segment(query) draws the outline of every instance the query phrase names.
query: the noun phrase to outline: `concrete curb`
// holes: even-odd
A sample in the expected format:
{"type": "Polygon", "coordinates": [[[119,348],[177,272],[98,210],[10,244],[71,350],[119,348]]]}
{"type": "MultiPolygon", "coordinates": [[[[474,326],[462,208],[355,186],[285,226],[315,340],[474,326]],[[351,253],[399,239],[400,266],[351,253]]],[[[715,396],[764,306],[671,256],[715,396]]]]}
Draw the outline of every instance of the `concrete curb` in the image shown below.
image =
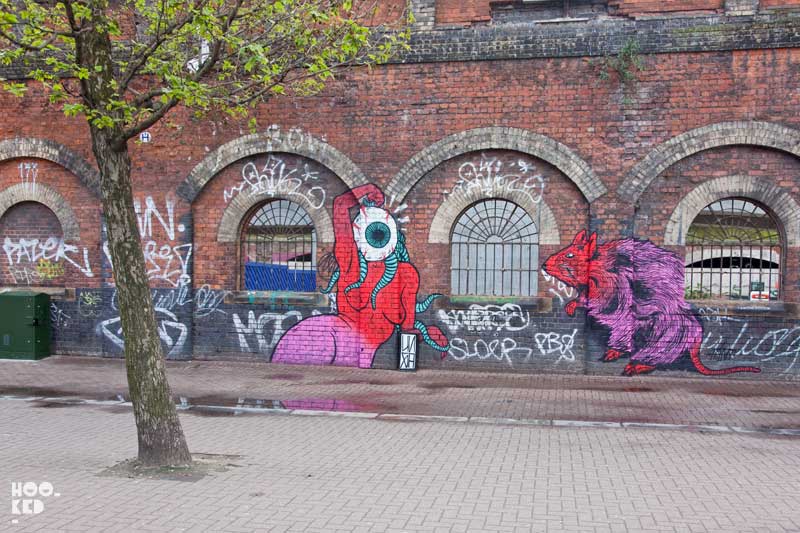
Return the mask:
{"type": "MultiPolygon", "coordinates": [[[[637,429],[716,433],[761,434],[800,437],[800,429],[769,427],[750,427],[692,424],[677,424],[549,419],[527,419],[400,414],[351,411],[338,411],[299,409],[287,409],[276,407],[225,406],[213,405],[190,404],[182,397],[181,403],[176,404],[177,410],[185,412],[216,412],[238,414],[283,415],[372,419],[383,421],[460,423],[477,424],[523,426],[544,426],[566,428],[637,429]]],[[[67,405],[80,405],[104,407],[111,406],[132,407],[131,402],[127,401],[119,394],[118,400],[102,400],[68,397],[55,397],[0,395],[0,400],[60,403],[67,405]]]]}

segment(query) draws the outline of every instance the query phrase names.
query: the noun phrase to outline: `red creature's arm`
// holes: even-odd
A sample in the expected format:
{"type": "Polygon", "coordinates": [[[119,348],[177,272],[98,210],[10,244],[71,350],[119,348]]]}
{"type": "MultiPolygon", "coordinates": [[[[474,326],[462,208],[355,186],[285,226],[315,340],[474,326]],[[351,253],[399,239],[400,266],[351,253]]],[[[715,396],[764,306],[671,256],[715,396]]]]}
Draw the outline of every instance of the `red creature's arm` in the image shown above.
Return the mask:
{"type": "Polygon", "coordinates": [[[410,331],[415,328],[416,310],[416,300],[419,288],[419,275],[416,269],[408,263],[401,263],[401,267],[398,271],[398,274],[395,282],[399,285],[401,304],[403,315],[401,327],[401,331],[410,331]]]}
{"type": "Polygon", "coordinates": [[[357,249],[353,233],[352,222],[350,216],[350,209],[358,205],[364,196],[378,207],[384,204],[384,196],[381,190],[374,184],[365,184],[340,195],[334,201],[334,224],[335,244],[334,253],[342,275],[342,282],[348,284],[353,280],[357,279],[359,270],[357,249]]]}

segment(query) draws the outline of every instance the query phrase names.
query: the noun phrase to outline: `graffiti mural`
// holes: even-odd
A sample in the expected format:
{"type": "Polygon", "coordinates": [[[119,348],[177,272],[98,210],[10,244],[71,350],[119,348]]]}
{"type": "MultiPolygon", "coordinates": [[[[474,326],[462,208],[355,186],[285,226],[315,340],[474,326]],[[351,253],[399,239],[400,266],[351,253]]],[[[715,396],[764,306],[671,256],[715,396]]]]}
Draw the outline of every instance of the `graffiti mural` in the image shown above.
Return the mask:
{"type": "Polygon", "coordinates": [[[89,250],[85,247],[81,250],[75,245],[65,242],[63,238],[57,237],[50,237],[46,239],[34,238],[21,238],[5,237],[2,248],[6,259],[9,270],[17,283],[29,285],[41,280],[50,280],[64,275],[64,264],[69,263],[87,277],[94,277],[89,261],[89,250]]]}
{"type": "Polygon", "coordinates": [[[431,295],[422,302],[416,302],[419,288],[419,274],[411,262],[405,246],[405,238],[392,214],[383,208],[385,199],[382,191],[374,184],[367,184],[338,196],[334,201],[335,258],[337,265],[328,286],[323,292],[336,294],[337,313],[309,317],[292,326],[279,340],[271,358],[275,362],[310,364],[328,364],[371,368],[376,350],[397,331],[416,333],[427,344],[445,356],[450,348],[447,338],[438,327],[424,325],[416,315],[427,310],[438,295],[431,295]],[[358,212],[354,220],[350,212],[356,207],[358,212]]]}
{"type": "Polygon", "coordinates": [[[722,375],[741,372],[760,372],[759,367],[739,366],[722,369],[712,369],[705,366],[699,356],[703,335],[703,327],[684,298],[683,262],[679,257],[644,240],[629,238],[612,241],[598,245],[596,234],[587,237],[586,231],[580,231],[570,245],[548,258],[542,268],[551,276],[576,290],[577,297],[565,304],[565,310],[571,317],[579,307],[587,309],[587,315],[609,330],[608,348],[601,360],[608,362],[630,356],[630,360],[622,374],[630,376],[673,366],[688,355],[695,370],[704,375],[722,375]]]}

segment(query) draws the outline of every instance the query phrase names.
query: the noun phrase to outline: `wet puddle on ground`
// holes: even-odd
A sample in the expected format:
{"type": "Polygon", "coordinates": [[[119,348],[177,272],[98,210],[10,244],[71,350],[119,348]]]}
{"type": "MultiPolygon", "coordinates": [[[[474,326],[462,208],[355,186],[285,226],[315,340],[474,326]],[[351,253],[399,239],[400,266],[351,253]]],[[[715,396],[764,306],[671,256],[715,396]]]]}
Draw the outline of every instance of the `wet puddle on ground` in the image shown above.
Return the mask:
{"type": "MultiPolygon", "coordinates": [[[[375,412],[386,410],[388,406],[382,406],[373,402],[359,402],[350,400],[323,398],[306,398],[283,400],[278,400],[251,398],[229,398],[214,396],[204,396],[194,398],[180,397],[176,405],[179,411],[193,415],[214,417],[235,416],[273,411],[375,412]]],[[[102,394],[89,399],[71,397],[62,391],[39,389],[3,389],[0,393],[0,398],[17,399],[30,399],[33,407],[37,408],[100,407],[116,413],[127,412],[130,408],[128,395],[119,394],[102,394]]]]}

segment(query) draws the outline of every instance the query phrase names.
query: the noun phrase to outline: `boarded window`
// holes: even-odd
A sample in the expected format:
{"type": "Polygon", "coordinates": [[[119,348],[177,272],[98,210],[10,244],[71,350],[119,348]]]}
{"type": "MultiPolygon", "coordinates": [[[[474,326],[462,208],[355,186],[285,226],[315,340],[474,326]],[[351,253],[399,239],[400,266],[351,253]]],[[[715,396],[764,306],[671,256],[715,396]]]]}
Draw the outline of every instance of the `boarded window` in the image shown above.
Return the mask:
{"type": "Polygon", "coordinates": [[[68,271],[68,250],[65,246],[61,224],[55,214],[45,205],[31,201],[18,203],[7,210],[0,220],[0,240],[3,250],[0,272],[0,285],[19,286],[64,286],[68,271]]]}
{"type": "Polygon", "coordinates": [[[765,209],[750,200],[739,198],[728,198],[713,203],[705,207],[694,220],[688,231],[686,240],[685,283],[686,297],[690,299],[713,299],[775,300],[780,298],[780,279],[782,251],[780,232],[775,221],[765,209]]]}
{"type": "Polygon", "coordinates": [[[293,202],[285,200],[275,200],[261,205],[254,209],[244,223],[241,236],[241,286],[246,290],[312,292],[316,290],[316,234],[312,220],[304,208],[293,202]]]}
{"type": "Polygon", "coordinates": [[[536,296],[538,277],[538,229],[528,213],[515,203],[498,199],[488,199],[472,205],[460,215],[453,229],[451,240],[451,293],[457,295],[536,296]]]}

